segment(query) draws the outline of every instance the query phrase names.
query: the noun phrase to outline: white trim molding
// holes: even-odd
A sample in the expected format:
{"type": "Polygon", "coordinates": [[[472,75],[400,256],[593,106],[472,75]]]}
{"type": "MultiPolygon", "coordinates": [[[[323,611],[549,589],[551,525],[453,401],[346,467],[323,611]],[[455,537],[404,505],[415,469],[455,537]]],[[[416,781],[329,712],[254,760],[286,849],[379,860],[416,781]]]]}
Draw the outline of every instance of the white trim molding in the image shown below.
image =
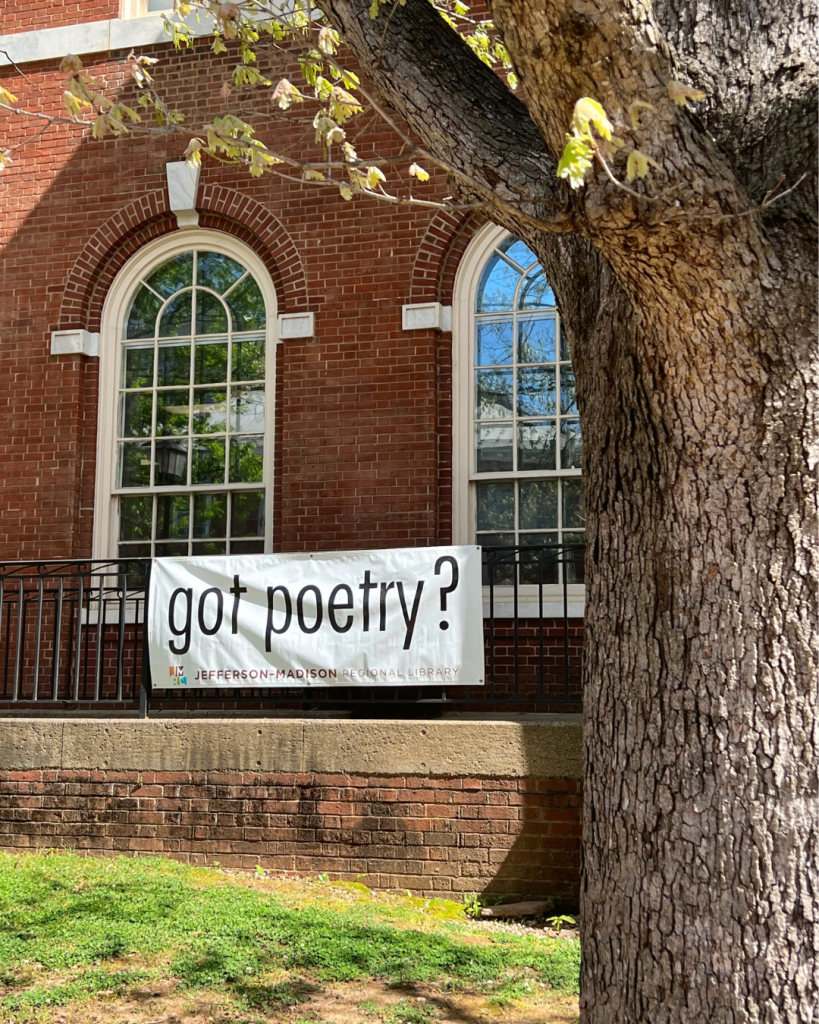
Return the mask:
{"type": "MultiPolygon", "coordinates": [[[[0,35],[0,67],[54,59],[61,59],[70,53],[80,56],[159,44],[171,44],[171,39],[164,29],[163,11],[143,17],[128,19],[113,19],[0,35]]],[[[199,17],[193,13],[182,19],[195,36],[211,35],[213,30],[213,18],[206,12],[198,12],[199,17]]]]}
{"type": "Polygon", "coordinates": [[[170,209],[176,216],[178,229],[186,229],[198,227],[199,217],[195,207],[201,170],[201,166],[191,166],[185,161],[171,161],[166,164],[166,175],[170,209]]]}
{"type": "Polygon", "coordinates": [[[264,467],[261,485],[266,491],[265,551],[272,551],[273,521],[274,449],[277,300],[274,287],[264,263],[252,249],[231,235],[210,229],[196,228],[167,234],[148,243],[132,256],[116,277],[105,299],[101,320],[99,390],[93,542],[93,558],[108,558],[116,555],[117,545],[116,487],[118,387],[121,369],[123,329],[133,293],[140,279],[153,267],[176,255],[195,249],[220,252],[240,262],[254,277],[262,292],[267,312],[265,389],[268,397],[264,436],[264,467]]]}
{"type": "Polygon", "coordinates": [[[281,314],[278,318],[278,341],[302,338],[310,338],[314,336],[315,326],[315,314],[310,312],[281,314]]]}
{"type": "Polygon", "coordinates": [[[475,303],[481,275],[486,262],[494,249],[509,233],[506,229],[489,222],[477,231],[461,258],[454,281],[452,314],[453,358],[452,390],[453,398],[453,544],[474,543],[473,513],[469,483],[473,461],[471,422],[472,354],[475,303]]]}
{"type": "Polygon", "coordinates": [[[452,306],[444,306],[439,302],[422,303],[402,305],[402,330],[406,331],[413,330],[427,330],[434,329],[447,332],[452,330],[452,306]]]}
{"type": "Polygon", "coordinates": [[[70,355],[79,354],[91,357],[99,357],[99,333],[91,333],[84,329],[54,330],[51,335],[51,346],[50,350],[52,355],[70,355]]]}

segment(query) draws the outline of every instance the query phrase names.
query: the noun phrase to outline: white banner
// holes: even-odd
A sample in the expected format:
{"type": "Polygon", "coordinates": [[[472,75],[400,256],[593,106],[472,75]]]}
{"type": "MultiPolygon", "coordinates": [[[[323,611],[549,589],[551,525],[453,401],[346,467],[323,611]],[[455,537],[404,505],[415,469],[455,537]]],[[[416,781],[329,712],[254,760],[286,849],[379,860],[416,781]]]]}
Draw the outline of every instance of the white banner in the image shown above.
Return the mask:
{"type": "Polygon", "coordinates": [[[153,687],[264,687],[482,684],[484,677],[484,659],[480,547],[462,546],[306,554],[164,558],[154,561],[151,572],[148,634],[153,687]]]}

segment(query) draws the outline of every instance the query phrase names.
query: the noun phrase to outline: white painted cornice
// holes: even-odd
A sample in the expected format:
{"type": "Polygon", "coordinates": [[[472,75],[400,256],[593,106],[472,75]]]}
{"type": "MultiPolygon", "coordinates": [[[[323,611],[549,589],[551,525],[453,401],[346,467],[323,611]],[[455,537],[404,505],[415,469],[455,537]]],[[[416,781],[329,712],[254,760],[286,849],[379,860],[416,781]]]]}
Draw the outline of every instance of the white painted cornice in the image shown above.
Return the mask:
{"type": "MultiPolygon", "coordinates": [[[[83,55],[162,44],[171,44],[171,39],[165,31],[163,18],[158,13],[143,17],[127,20],[113,19],[35,30],[0,36],[0,67],[62,58],[68,54],[83,55]]],[[[213,21],[209,14],[200,12],[200,21],[193,13],[184,19],[194,36],[209,35],[213,32],[213,21]]]]}

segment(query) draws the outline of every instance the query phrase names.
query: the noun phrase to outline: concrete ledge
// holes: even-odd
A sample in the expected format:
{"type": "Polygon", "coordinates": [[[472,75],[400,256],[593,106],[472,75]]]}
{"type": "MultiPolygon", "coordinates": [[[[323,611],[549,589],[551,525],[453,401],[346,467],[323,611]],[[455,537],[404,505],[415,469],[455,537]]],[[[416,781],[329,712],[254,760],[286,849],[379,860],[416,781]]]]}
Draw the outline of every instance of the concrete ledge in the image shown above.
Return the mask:
{"type": "Polygon", "coordinates": [[[580,715],[522,715],[499,720],[477,720],[471,717],[426,721],[386,720],[370,721],[287,719],[216,719],[111,720],[15,718],[0,722],[0,770],[85,770],[314,772],[365,775],[413,775],[523,778],[581,778],[582,728],[580,715]]]}

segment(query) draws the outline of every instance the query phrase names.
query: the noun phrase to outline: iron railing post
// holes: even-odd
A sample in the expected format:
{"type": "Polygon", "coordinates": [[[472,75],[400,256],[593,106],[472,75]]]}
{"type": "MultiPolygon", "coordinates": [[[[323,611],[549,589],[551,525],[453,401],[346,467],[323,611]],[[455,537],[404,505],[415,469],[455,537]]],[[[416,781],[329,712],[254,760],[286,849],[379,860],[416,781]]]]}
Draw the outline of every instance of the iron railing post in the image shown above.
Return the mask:
{"type": "Polygon", "coordinates": [[[149,600],[149,593],[151,573],[151,561],[145,563],[142,638],[142,667],[140,687],[139,710],[140,719],[148,719],[151,680],[150,671],[148,635],[149,600]]]}

